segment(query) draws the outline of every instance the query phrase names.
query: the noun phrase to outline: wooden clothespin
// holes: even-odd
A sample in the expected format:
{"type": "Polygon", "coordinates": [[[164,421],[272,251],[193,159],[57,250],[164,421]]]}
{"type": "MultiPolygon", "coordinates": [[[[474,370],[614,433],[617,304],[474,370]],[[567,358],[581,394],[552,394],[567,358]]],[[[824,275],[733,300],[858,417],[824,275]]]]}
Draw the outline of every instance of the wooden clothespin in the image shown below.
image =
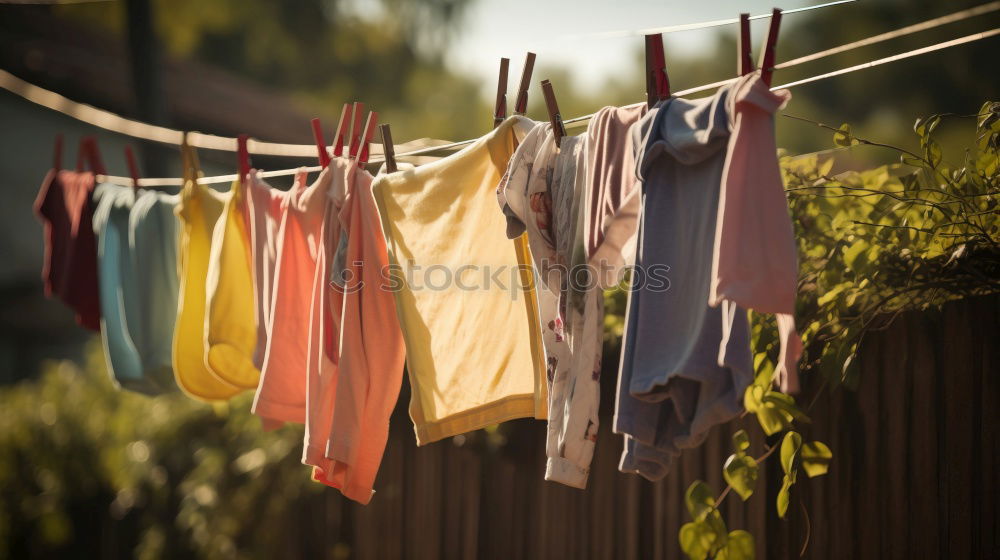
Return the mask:
{"type": "Polygon", "coordinates": [[[663,43],[661,34],[645,35],[646,59],[647,69],[646,78],[647,105],[652,108],[657,102],[670,98],[669,80],[665,68],[665,60],[663,43]]]}
{"type": "Polygon", "coordinates": [[[133,182],[133,188],[139,188],[139,181],[140,175],[138,166],[131,146],[126,145],[124,149],[126,161],[128,166],[131,178],[133,182]]]}
{"type": "Polygon", "coordinates": [[[780,9],[774,7],[772,14],[768,33],[766,37],[759,64],[762,79],[766,85],[770,86],[772,81],[772,77],[775,61],[775,51],[780,25],[782,13],[780,9]]]}
{"type": "Polygon", "coordinates": [[[737,48],[737,76],[744,76],[754,71],[751,49],[750,32],[750,23],[749,19],[750,15],[742,12],[739,16],[739,32],[737,48]]]}
{"type": "Polygon", "coordinates": [[[528,90],[533,70],[534,63],[536,57],[535,53],[528,52],[526,56],[525,63],[523,68],[514,110],[514,115],[523,115],[526,113],[528,98],[528,90]]]}
{"type": "Polygon", "coordinates": [[[360,146],[362,134],[362,123],[364,104],[359,102],[354,102],[352,109],[352,122],[350,130],[350,139],[348,149],[348,157],[352,159],[357,157],[360,146]]]}
{"type": "Polygon", "coordinates": [[[237,139],[238,168],[239,176],[239,181],[243,182],[250,172],[251,166],[250,158],[248,148],[248,144],[249,136],[245,134],[240,134],[237,139]]]}
{"type": "Polygon", "coordinates": [[[330,156],[326,149],[326,147],[320,120],[319,118],[313,118],[311,122],[314,138],[317,147],[318,155],[318,159],[321,167],[325,169],[330,164],[330,156]]]}
{"type": "Polygon", "coordinates": [[[64,138],[62,132],[55,135],[54,150],[54,154],[53,169],[57,172],[62,169],[63,151],[64,138]]]}
{"type": "Polygon", "coordinates": [[[349,132],[347,128],[351,121],[352,113],[352,105],[346,102],[343,106],[342,111],[335,134],[333,148],[332,152],[334,157],[342,157],[344,147],[348,145],[349,141],[346,137],[349,132]]]}
{"type": "Polygon", "coordinates": [[[92,172],[101,175],[106,175],[106,169],[100,156],[98,145],[95,137],[88,136],[81,139],[76,165],[76,170],[79,172],[83,171],[83,164],[85,159],[88,163],[92,172]]]}
{"type": "Polygon", "coordinates": [[[561,140],[566,134],[565,128],[554,93],[552,86],[549,80],[542,80],[541,85],[554,136],[555,142],[558,148],[561,144],[561,140]]]}
{"type": "Polygon", "coordinates": [[[369,148],[370,142],[374,135],[378,119],[377,112],[371,111],[368,115],[363,131],[360,137],[360,144],[357,157],[357,162],[359,167],[364,167],[367,163],[369,158],[370,152],[369,148]]]}
{"type": "Polygon", "coordinates": [[[395,159],[395,155],[390,126],[387,122],[386,124],[379,125],[380,130],[386,169],[387,173],[393,173],[397,171],[397,165],[395,159]]]}
{"type": "Polygon", "coordinates": [[[509,67],[509,58],[501,58],[498,82],[497,94],[494,111],[493,128],[496,128],[506,118],[507,110],[506,96],[509,67]]]}

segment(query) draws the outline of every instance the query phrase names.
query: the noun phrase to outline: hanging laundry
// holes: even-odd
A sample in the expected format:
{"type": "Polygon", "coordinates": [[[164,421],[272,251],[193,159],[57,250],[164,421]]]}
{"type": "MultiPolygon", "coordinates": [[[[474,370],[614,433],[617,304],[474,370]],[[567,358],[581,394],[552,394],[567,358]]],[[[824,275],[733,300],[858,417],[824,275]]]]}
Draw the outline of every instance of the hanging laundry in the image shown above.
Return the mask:
{"type": "MultiPolygon", "coordinates": [[[[405,359],[405,347],[397,316],[394,297],[384,273],[389,265],[386,243],[373,193],[372,176],[349,162],[345,174],[347,198],[339,215],[339,222],[346,234],[344,265],[335,287],[342,299],[341,339],[336,396],[326,453],[341,469],[335,469],[333,479],[348,498],[366,504],[371,498],[376,477],[389,436],[389,421],[399,395],[405,359]]],[[[400,164],[400,173],[413,169],[400,164]]],[[[384,174],[375,178],[376,185],[384,180],[384,174]]]]}
{"type": "MultiPolygon", "coordinates": [[[[254,170],[247,177],[247,187],[245,191],[249,216],[249,230],[253,285],[255,301],[257,333],[253,362],[258,371],[263,365],[271,324],[273,291],[278,246],[285,223],[288,205],[288,192],[273,188],[261,179],[259,172],[254,170]]],[[[304,174],[297,174],[295,180],[304,180],[304,174]]]]}
{"type": "Polygon", "coordinates": [[[305,424],[307,401],[307,359],[309,355],[310,317],[313,289],[320,254],[323,247],[323,225],[328,209],[328,199],[332,172],[327,168],[321,172],[313,184],[306,186],[303,172],[289,192],[287,215],[278,248],[271,313],[270,335],[253,406],[253,412],[264,419],[265,428],[273,428],[285,422],[305,424]]]}
{"type": "Polygon", "coordinates": [[[376,184],[375,193],[388,245],[397,309],[406,345],[406,359],[412,390],[410,409],[419,445],[515,418],[528,417],[545,418],[547,405],[544,360],[530,258],[524,237],[512,241],[505,236],[504,216],[496,210],[494,192],[514,150],[515,138],[523,137],[532,122],[515,116],[458,153],[415,170],[389,174],[376,184]]]}
{"type": "Polygon", "coordinates": [[[640,210],[641,188],[635,176],[635,157],[629,129],[649,111],[645,103],[622,107],[604,107],[592,116],[587,132],[587,183],[583,227],[587,262],[600,274],[598,279],[603,289],[618,285],[623,267],[633,265],[640,210]]]}
{"type": "Polygon", "coordinates": [[[749,74],[733,86],[729,111],[734,121],[729,143],[727,161],[723,172],[715,238],[710,303],[714,306],[726,300],[756,312],[775,314],[779,333],[780,349],[775,375],[781,391],[794,393],[799,391],[797,366],[802,350],[802,341],[795,329],[794,316],[798,276],[797,249],[776,153],[774,114],[786,105],[791,96],[788,90],[771,91],[758,74],[749,74]]]}
{"type": "Polygon", "coordinates": [[[733,86],[724,86],[712,97],[694,100],[671,98],[650,111],[631,131],[637,156],[637,173],[642,182],[643,203],[636,260],[626,317],[614,430],[628,436],[619,469],[625,472],[636,472],[652,481],[664,477],[679,450],[701,444],[710,428],[740,414],[744,389],[753,379],[746,311],[727,302],[720,307],[709,307],[713,252],[721,182],[729,143],[731,116],[728,105],[733,86]]]}
{"type": "Polygon", "coordinates": [[[207,366],[205,330],[207,299],[207,279],[210,260],[212,235],[224,209],[226,196],[198,183],[199,172],[196,151],[185,143],[182,147],[182,159],[185,179],[176,213],[181,223],[181,235],[179,265],[180,285],[176,325],[174,332],[173,361],[177,383],[186,393],[195,398],[209,401],[226,400],[244,390],[215,375],[207,366]]]}
{"type": "Polygon", "coordinates": [[[253,361],[257,335],[256,313],[251,266],[250,237],[247,226],[248,216],[247,199],[241,180],[233,182],[222,212],[213,232],[206,283],[207,311],[204,332],[206,339],[206,364],[216,376],[237,387],[255,389],[259,380],[259,371],[253,361]]]}
{"type": "Polygon", "coordinates": [[[178,286],[177,269],[177,220],[173,213],[178,201],[177,196],[105,183],[95,188],[93,228],[98,240],[98,269],[102,308],[101,333],[105,354],[113,379],[123,388],[151,395],[177,390],[172,366],[171,349],[173,325],[176,314],[178,286]]]}
{"type": "Polygon", "coordinates": [[[95,186],[94,174],[89,171],[69,171],[52,168],[44,179],[34,204],[34,210],[43,225],[45,245],[42,275],[46,296],[58,298],[75,312],[76,322],[85,328],[95,331],[100,331],[100,308],[97,272],[97,248],[92,222],[93,205],[91,201],[95,186]]]}
{"type": "MultiPolygon", "coordinates": [[[[525,137],[516,150],[498,190],[499,202],[507,213],[507,237],[516,238],[526,231],[533,262],[541,280],[537,292],[543,341],[546,353],[549,416],[546,443],[547,464],[545,479],[585,489],[598,428],[599,380],[601,349],[601,326],[586,330],[582,310],[570,304],[568,284],[574,274],[584,269],[571,269],[573,253],[582,254],[582,231],[578,227],[586,165],[586,145],[583,137],[564,137],[557,149],[551,125],[538,123],[525,137]]],[[[603,326],[603,316],[594,315],[587,318],[603,326]]]]}
{"type": "MultiPolygon", "coordinates": [[[[329,274],[335,250],[346,233],[341,226],[339,216],[344,210],[345,200],[353,186],[347,170],[358,167],[355,163],[345,158],[334,158],[323,172],[328,179],[320,201],[323,205],[320,227],[316,238],[320,243],[316,250],[316,260],[310,281],[306,335],[307,349],[305,364],[306,395],[305,406],[305,427],[302,463],[313,466],[316,481],[345,490],[343,476],[334,476],[335,464],[327,455],[327,449],[339,385],[339,367],[343,295],[332,290],[329,284],[329,274]]],[[[371,176],[365,171],[360,171],[366,183],[370,184],[371,176]]]]}

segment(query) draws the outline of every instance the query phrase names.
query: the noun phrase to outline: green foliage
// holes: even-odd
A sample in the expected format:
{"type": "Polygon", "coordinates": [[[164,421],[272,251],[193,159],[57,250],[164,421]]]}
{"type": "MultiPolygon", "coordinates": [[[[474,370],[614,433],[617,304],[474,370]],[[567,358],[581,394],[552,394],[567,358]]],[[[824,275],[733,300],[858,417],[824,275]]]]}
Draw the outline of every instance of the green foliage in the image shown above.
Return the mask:
{"type": "Polygon", "coordinates": [[[723,468],[723,476],[726,481],[741,498],[744,502],[752,495],[758,476],[758,466],[757,461],[746,453],[749,448],[749,437],[744,430],[738,430],[733,437],[736,452],[728,458],[723,468]]]}
{"type": "MultiPolygon", "coordinates": [[[[819,371],[828,384],[855,386],[859,376],[858,347],[866,331],[883,326],[898,311],[930,307],[957,298],[1000,291],[1000,187],[997,176],[1000,141],[1000,103],[987,102],[975,117],[975,146],[965,151],[961,167],[948,164],[934,134],[944,119],[955,115],[937,115],[917,120],[913,127],[921,148],[918,153],[857,137],[848,123],[833,129],[833,143],[840,148],[877,147],[898,151],[902,163],[865,170],[852,170],[833,175],[834,158],[814,155],[780,159],[799,245],[800,279],[797,321],[806,346],[803,375],[819,371]]],[[[791,397],[774,389],[772,383],[779,345],[775,324],[759,314],[751,314],[755,379],[743,395],[746,412],[754,415],[766,437],[785,432],[777,452],[784,476],[774,504],[781,519],[786,516],[800,469],[810,478],[827,474],[834,454],[820,441],[804,442],[800,433],[791,429],[810,420],[791,397]]],[[[688,489],[687,502],[693,521],[684,525],[679,535],[681,547],[690,559],[753,557],[752,537],[727,532],[709,488],[699,480],[688,489]]],[[[723,476],[730,488],[745,501],[752,496],[761,462],[777,449],[772,448],[759,458],[749,456],[749,435],[742,429],[732,436],[735,450],[723,466],[723,476]]]]}
{"type": "MultiPolygon", "coordinates": [[[[975,117],[964,119],[974,125],[975,143],[965,151],[959,165],[947,160],[934,134],[945,120],[962,120],[956,115],[937,115],[917,120],[913,127],[921,148],[916,152],[857,137],[848,124],[832,130],[836,146],[875,147],[898,152],[901,163],[864,170],[850,170],[831,175],[836,161],[829,155],[812,155],[780,159],[799,246],[800,284],[797,320],[806,346],[803,370],[818,370],[831,384],[855,387],[859,376],[858,347],[866,332],[885,325],[886,320],[902,310],[933,307],[952,299],[1000,291],[1000,230],[997,171],[1000,103],[987,102],[975,117]]],[[[774,363],[777,347],[773,326],[754,316],[758,372],[774,363]]],[[[774,433],[781,420],[773,417],[768,433],[774,433]]]]}
{"type": "Polygon", "coordinates": [[[755,557],[753,536],[749,533],[740,529],[729,533],[716,505],[716,501],[709,486],[699,479],[690,485],[685,495],[685,503],[694,521],[684,524],[679,531],[679,543],[682,550],[691,560],[704,560],[708,558],[738,560],[750,560],[755,557]]]}
{"type": "Polygon", "coordinates": [[[322,515],[324,503],[320,485],[309,481],[309,472],[299,461],[302,432],[291,427],[265,433],[249,411],[252,394],[246,393],[232,400],[228,406],[209,407],[178,393],[151,398],[116,389],[108,379],[100,350],[94,347],[91,359],[83,371],[67,362],[49,367],[38,380],[0,389],[0,508],[0,558],[28,557],[27,551],[87,555],[73,543],[94,540],[83,533],[102,527],[120,527],[131,556],[139,558],[282,558],[288,550],[287,535],[303,529],[294,525],[299,513],[322,515]]]}

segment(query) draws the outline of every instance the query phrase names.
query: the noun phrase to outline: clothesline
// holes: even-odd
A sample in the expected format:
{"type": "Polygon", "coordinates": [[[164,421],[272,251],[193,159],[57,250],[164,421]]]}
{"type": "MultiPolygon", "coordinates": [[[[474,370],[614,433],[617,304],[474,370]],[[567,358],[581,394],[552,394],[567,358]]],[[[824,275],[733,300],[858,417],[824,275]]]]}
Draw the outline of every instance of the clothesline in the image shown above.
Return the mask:
{"type": "MultiPolygon", "coordinates": [[[[788,89],[801,85],[917,56],[931,52],[1000,35],[1000,27],[991,30],[970,35],[891,56],[776,86],[771,90],[788,89]]],[[[397,153],[396,157],[423,155],[435,152],[464,147],[476,141],[472,139],[414,151],[397,153]]],[[[321,171],[320,165],[260,172],[266,178],[292,175],[302,170],[311,173],[321,171]]],[[[176,178],[147,179],[140,179],[141,186],[179,186],[183,183],[176,178]]],[[[731,79],[677,92],[674,96],[684,96],[718,87],[736,81],[731,79]]],[[[234,174],[200,178],[199,184],[212,184],[232,182],[238,177],[234,174]]],[[[593,115],[591,114],[564,121],[568,129],[586,124],[593,115]]],[[[103,176],[102,179],[123,184],[131,184],[131,178],[115,176],[103,176]]],[[[371,158],[369,164],[379,164],[385,160],[379,158],[371,158]]]]}
{"type": "MultiPolygon", "coordinates": [[[[0,86],[28,100],[100,128],[135,138],[169,144],[180,145],[184,132],[125,118],[119,115],[84,104],[75,102],[59,94],[31,84],[0,69],[0,86]]],[[[1000,10],[1000,1],[997,1],[961,11],[801,57],[776,65],[774,69],[783,69],[969,18],[1000,10]]],[[[782,85],[775,88],[787,88],[812,82],[994,36],[998,28],[921,48],[782,85]]],[[[247,146],[251,154],[288,157],[315,157],[315,145],[266,142],[252,139],[247,146]]],[[[476,140],[470,139],[451,143],[437,144],[427,147],[428,140],[410,142],[396,146],[396,158],[444,153],[469,145],[476,140]]],[[[226,151],[236,151],[236,139],[197,132],[188,132],[188,141],[193,147],[226,151]]],[[[733,78],[675,92],[673,96],[684,96],[710,90],[732,82],[733,78]]],[[[140,181],[141,186],[180,186],[183,180],[177,178],[145,178],[140,181]]],[[[199,182],[206,184],[230,182],[237,177],[231,174],[202,178],[199,182]]],[[[593,115],[585,115],[563,121],[568,128],[584,126],[593,115]]],[[[302,167],[263,172],[264,177],[292,176],[302,167]]],[[[373,156],[382,156],[382,147],[374,142],[371,151],[373,156]]],[[[131,179],[115,176],[104,176],[105,180],[130,182],[131,179]]],[[[372,157],[370,163],[381,163],[383,158],[372,157]]],[[[319,166],[305,168],[310,172],[319,170],[319,166]]]]}
{"type": "MultiPolygon", "coordinates": [[[[640,36],[651,34],[673,33],[678,32],[711,28],[738,23],[740,18],[727,18],[717,20],[637,30],[621,30],[567,35],[562,38],[571,39],[615,38],[622,37],[640,36]]],[[[781,11],[782,15],[805,12],[854,2],[858,0],[838,0],[830,2],[781,11]]],[[[750,15],[749,21],[772,17],[772,12],[762,14],[750,15]]]]}

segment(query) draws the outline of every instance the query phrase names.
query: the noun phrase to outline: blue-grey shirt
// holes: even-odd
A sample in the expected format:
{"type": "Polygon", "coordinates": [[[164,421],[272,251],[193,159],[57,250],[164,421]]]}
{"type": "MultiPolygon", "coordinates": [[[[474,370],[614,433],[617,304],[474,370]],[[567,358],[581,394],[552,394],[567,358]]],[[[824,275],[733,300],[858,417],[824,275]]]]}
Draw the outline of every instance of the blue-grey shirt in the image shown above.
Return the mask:
{"type": "Polygon", "coordinates": [[[642,181],[643,202],[636,259],[626,318],[614,429],[629,436],[620,468],[657,480],[667,473],[671,459],[683,449],[701,444],[711,426],[727,421],[741,412],[743,392],[753,378],[746,311],[726,304],[713,309],[708,304],[720,186],[730,133],[730,113],[726,102],[731,88],[723,87],[714,96],[695,100],[670,99],[650,112],[632,128],[638,178],[642,181]]]}

